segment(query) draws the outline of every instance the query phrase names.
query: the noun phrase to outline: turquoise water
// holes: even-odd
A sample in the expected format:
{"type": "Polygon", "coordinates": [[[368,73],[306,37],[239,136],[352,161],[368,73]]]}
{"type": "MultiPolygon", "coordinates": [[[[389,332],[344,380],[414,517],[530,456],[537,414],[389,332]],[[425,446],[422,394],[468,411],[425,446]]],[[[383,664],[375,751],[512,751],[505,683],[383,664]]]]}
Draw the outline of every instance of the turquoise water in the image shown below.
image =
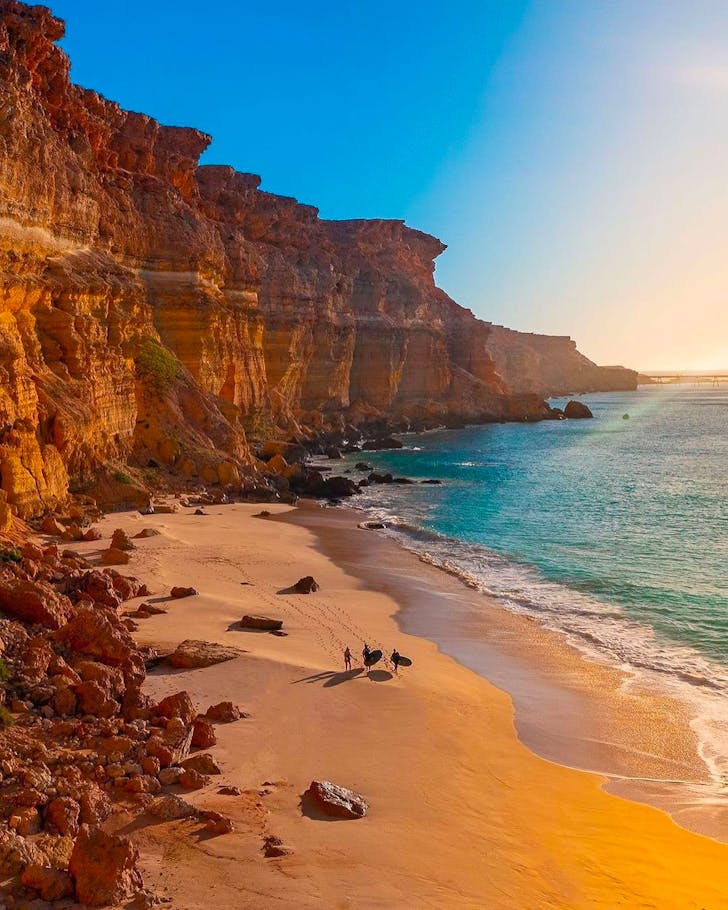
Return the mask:
{"type": "Polygon", "coordinates": [[[443,486],[380,486],[368,488],[357,501],[386,520],[391,534],[426,559],[460,574],[469,585],[498,596],[509,608],[538,617],[547,625],[565,632],[577,643],[629,669],[646,670],[705,691],[728,696],[728,388],[669,386],[582,397],[594,411],[595,420],[496,425],[407,436],[405,450],[366,454],[363,458],[378,469],[413,478],[441,478],[443,486]]]}

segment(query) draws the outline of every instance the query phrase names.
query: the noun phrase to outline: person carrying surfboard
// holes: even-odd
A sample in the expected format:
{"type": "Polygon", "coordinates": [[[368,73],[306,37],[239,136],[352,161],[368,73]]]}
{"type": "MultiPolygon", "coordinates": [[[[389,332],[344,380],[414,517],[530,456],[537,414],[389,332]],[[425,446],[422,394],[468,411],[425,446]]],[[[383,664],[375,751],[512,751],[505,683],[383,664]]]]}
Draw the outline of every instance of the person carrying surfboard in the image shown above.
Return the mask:
{"type": "Polygon", "coordinates": [[[351,663],[351,658],[352,656],[348,644],[345,649],[344,654],[345,670],[348,671],[352,670],[351,663]]]}
{"type": "Polygon", "coordinates": [[[369,663],[370,653],[370,649],[367,643],[365,641],[364,646],[362,653],[363,661],[365,668],[369,663]]]}
{"type": "Polygon", "coordinates": [[[391,658],[390,658],[393,665],[395,674],[398,674],[398,669],[400,658],[400,654],[395,648],[392,653],[391,658]]]}

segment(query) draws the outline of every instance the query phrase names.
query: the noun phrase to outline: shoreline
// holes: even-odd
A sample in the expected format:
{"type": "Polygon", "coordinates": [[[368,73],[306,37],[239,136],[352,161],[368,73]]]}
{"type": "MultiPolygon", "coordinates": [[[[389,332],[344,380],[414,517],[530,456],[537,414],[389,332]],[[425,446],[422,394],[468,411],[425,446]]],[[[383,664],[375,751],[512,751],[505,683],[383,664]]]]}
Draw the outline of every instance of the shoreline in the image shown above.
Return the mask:
{"type": "Polygon", "coordinates": [[[368,510],[347,506],[329,510],[305,503],[283,519],[315,531],[321,551],[370,586],[368,567],[373,558],[386,581],[375,584],[391,593],[401,605],[394,618],[402,630],[434,642],[440,650],[506,693],[513,701],[514,721],[520,741],[537,755],[567,768],[605,777],[604,791],[663,810],[685,829],[728,843],[728,799],[722,797],[701,754],[688,704],[660,688],[659,681],[636,675],[587,653],[569,641],[567,634],[547,627],[533,617],[511,611],[495,597],[470,588],[460,576],[426,559],[391,536],[356,527],[368,510]],[[351,540],[341,543],[347,533],[355,534],[370,554],[359,560],[351,540]]]}
{"type": "MultiPolygon", "coordinates": [[[[337,510],[266,506],[275,518],[255,518],[259,505],[208,506],[208,515],[115,513],[99,523],[105,538],[118,526],[131,533],[153,525],[161,535],[140,540],[125,571],[142,577],[170,612],[141,621],[135,636],[140,643],[173,647],[186,637],[233,644],[245,650],[239,658],[204,669],[174,671],[161,667],[149,674],[144,690],[154,699],[185,688],[199,707],[232,697],[252,717],[218,728],[218,744],[212,750],[224,773],[188,798],[199,806],[224,812],[235,821],[236,833],[195,842],[181,821],[134,828],[147,885],[172,898],[176,910],[190,910],[214,901],[228,907],[336,907],[528,908],[645,907],[717,910],[728,887],[725,846],[677,827],[663,812],[603,792],[604,777],[572,770],[537,756],[517,736],[511,698],[481,676],[459,664],[426,639],[400,629],[395,619],[402,607],[377,558],[367,569],[368,585],[349,566],[384,545],[400,568],[406,555],[422,585],[440,588],[448,578],[373,534],[355,528],[342,534],[340,512],[329,533],[343,554],[344,566],[321,552],[316,531],[297,525],[304,512],[330,522],[337,510]],[[312,779],[330,779],[361,792],[371,805],[367,818],[352,822],[326,823],[301,813],[300,796],[312,779]],[[348,642],[357,660],[362,640],[412,656],[415,665],[397,678],[384,669],[370,675],[342,673],[341,651],[348,642]],[[241,631],[238,621],[244,611],[281,616],[288,638],[241,631]],[[264,859],[260,849],[265,835],[279,835],[294,853],[278,859],[264,859]],[[314,595],[292,595],[286,586],[311,573],[322,586],[314,595]],[[163,596],[172,584],[195,584],[201,595],[174,602],[163,596]],[[240,786],[240,797],[219,796],[217,784],[240,786]]],[[[93,559],[104,544],[80,544],[85,556],[93,559]]]]}

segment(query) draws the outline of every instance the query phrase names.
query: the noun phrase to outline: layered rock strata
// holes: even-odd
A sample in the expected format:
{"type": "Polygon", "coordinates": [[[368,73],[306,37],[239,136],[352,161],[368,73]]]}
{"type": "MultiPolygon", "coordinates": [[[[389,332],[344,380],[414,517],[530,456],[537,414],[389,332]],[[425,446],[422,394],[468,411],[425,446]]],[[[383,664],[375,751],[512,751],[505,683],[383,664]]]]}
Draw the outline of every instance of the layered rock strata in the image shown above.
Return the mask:
{"type": "Polygon", "coordinates": [[[144,114],[132,113],[69,80],[69,60],[57,44],[65,25],[46,8],[5,0],[0,7],[0,525],[12,512],[28,518],[52,506],[73,489],[102,490],[105,498],[135,506],[138,491],[123,489],[126,465],[169,472],[204,483],[235,486],[257,469],[247,440],[273,435],[298,438],[373,421],[408,424],[543,418],[549,413],[537,394],[512,394],[497,371],[490,348],[492,328],[452,301],[433,281],[434,263],[444,244],[397,221],[324,221],[313,207],[259,190],[260,178],[225,167],[197,165],[211,138],[195,129],[163,126],[144,114]]]}
{"type": "Polygon", "coordinates": [[[555,397],[578,393],[636,389],[639,381],[637,371],[620,366],[599,366],[579,352],[573,339],[568,336],[554,336],[520,332],[498,325],[491,325],[486,348],[493,360],[498,373],[511,392],[534,393],[544,397],[555,397]]]}

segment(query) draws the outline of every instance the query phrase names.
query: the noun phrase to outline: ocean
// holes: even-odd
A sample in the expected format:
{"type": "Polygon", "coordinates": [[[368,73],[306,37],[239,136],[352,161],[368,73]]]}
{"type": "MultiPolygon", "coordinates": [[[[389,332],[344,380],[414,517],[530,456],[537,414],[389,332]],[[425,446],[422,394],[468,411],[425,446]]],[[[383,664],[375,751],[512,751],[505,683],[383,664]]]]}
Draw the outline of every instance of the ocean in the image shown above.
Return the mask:
{"type": "Polygon", "coordinates": [[[728,761],[728,387],[675,385],[642,387],[635,392],[582,395],[596,419],[525,424],[498,424],[404,436],[404,449],[349,456],[349,469],[362,458],[378,470],[415,479],[438,478],[443,485],[379,485],[366,488],[355,504],[387,524],[386,532],[423,559],[460,576],[467,585],[499,598],[505,608],[534,617],[591,655],[635,674],[645,674],[695,705],[694,722],[703,759],[716,781],[726,783],[728,761]]]}

